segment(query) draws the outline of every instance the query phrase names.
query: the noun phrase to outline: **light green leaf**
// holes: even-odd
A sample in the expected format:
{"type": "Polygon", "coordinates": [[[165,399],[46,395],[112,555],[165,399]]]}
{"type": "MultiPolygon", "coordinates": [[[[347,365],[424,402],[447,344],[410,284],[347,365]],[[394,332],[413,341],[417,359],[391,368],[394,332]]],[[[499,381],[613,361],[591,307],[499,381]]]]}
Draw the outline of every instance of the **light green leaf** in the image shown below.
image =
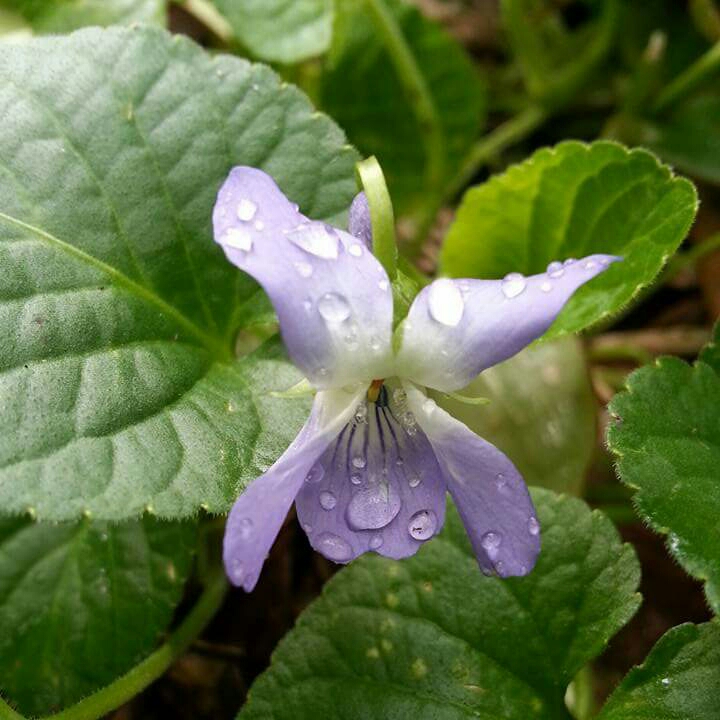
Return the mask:
{"type": "Polygon", "coordinates": [[[171,619],[190,568],[196,531],[194,523],[169,523],[147,518],[122,524],[97,523],[33,524],[21,519],[0,519],[0,691],[25,714],[38,715],[71,704],[123,673],[151,651],[171,619]]]}
{"type": "Polygon", "coordinates": [[[533,495],[543,529],[543,547],[536,569],[526,578],[502,580],[481,575],[456,512],[450,512],[443,533],[420,550],[417,556],[400,562],[366,555],[336,575],[276,649],[270,669],[256,681],[240,719],[304,720],[328,714],[348,720],[381,717],[385,720],[478,718],[482,720],[568,720],[563,698],[566,687],[581,666],[600,652],[612,635],[632,616],[638,605],[639,565],[631,547],[622,544],[611,522],[598,512],[591,512],[583,502],[537,489],[533,495]]]}
{"type": "Polygon", "coordinates": [[[716,720],[720,706],[720,626],[714,621],[698,626],[687,624],[673,628],[660,639],[642,665],[631,670],[607,702],[597,720],[716,720]]]}
{"type": "Polygon", "coordinates": [[[0,5],[16,11],[26,18],[36,33],[66,33],[82,27],[95,25],[104,26],[137,22],[154,23],[164,25],[166,21],[165,0],[1,0],[0,5]]]}
{"type": "Polygon", "coordinates": [[[149,27],[134,29],[84,30],[67,37],[36,39],[22,46],[0,47],[0,105],[5,111],[0,154],[0,336],[0,513],[17,513],[33,506],[39,518],[74,519],[85,509],[102,519],[136,518],[149,503],[160,516],[186,517],[203,505],[213,512],[226,512],[237,493],[280,454],[302,422],[306,403],[267,397],[269,390],[285,390],[301,378],[273,346],[237,363],[231,351],[237,329],[252,312],[246,303],[258,286],[227,262],[213,241],[210,218],[217,190],[233,164],[248,164],[267,170],[309,216],[331,220],[344,213],[355,190],[354,166],[357,156],[333,122],[314,111],[300,91],[282,84],[268,68],[225,56],[212,57],[189,41],[149,27]]]}
{"type": "Polygon", "coordinates": [[[339,0],[330,56],[320,83],[320,103],[346,131],[354,144],[366,155],[376,155],[384,171],[397,214],[407,214],[427,206],[429,194],[438,192],[461,163],[469,146],[480,133],[485,111],[484,85],[461,46],[439,26],[423,17],[417,8],[397,0],[384,0],[383,4],[394,19],[426,85],[439,122],[442,143],[441,154],[444,164],[440,177],[428,178],[425,139],[431,128],[421,126],[381,35],[371,19],[364,0],[339,0]]]}
{"type": "Polygon", "coordinates": [[[283,63],[294,63],[324,53],[330,45],[334,4],[333,0],[241,0],[211,0],[227,20],[236,36],[258,59],[283,63]]]}
{"type": "Polygon", "coordinates": [[[650,154],[641,150],[630,151],[617,144],[603,141],[587,144],[571,141],[535,153],[531,158],[467,192],[445,242],[441,259],[442,270],[451,276],[499,278],[512,271],[527,274],[544,272],[549,262],[596,253],[623,255],[624,260],[578,290],[549,331],[547,337],[578,331],[617,312],[655,278],[662,267],[683,240],[693,220],[697,206],[696,192],[689,181],[675,177],[650,154]]]}
{"type": "Polygon", "coordinates": [[[486,405],[472,406],[439,393],[434,394],[438,403],[478,434],[499,447],[516,465],[528,484],[546,487],[556,491],[580,494],[584,483],[584,477],[596,445],[596,407],[582,345],[575,338],[566,338],[555,342],[533,346],[501,364],[486,370],[460,394],[487,398],[491,401],[486,405]]]}
{"type": "Polygon", "coordinates": [[[667,534],[669,550],[690,574],[704,580],[707,597],[716,614],[720,611],[720,486],[717,481],[720,464],[720,357],[717,346],[720,330],[716,329],[715,343],[709,346],[695,365],[691,366],[675,358],[661,358],[653,365],[636,370],[627,380],[628,391],[617,396],[609,407],[615,421],[608,431],[609,446],[618,459],[617,469],[622,481],[635,489],[634,502],[643,519],[659,532],[667,534]]]}

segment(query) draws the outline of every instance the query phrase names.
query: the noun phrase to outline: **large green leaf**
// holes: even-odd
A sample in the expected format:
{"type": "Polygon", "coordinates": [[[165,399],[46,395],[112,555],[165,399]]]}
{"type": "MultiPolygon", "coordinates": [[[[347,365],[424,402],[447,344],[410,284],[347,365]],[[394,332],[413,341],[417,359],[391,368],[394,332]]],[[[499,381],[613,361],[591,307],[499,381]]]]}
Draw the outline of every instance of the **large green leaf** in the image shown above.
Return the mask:
{"type": "Polygon", "coordinates": [[[298,380],[275,346],[237,363],[232,356],[233,339],[258,285],[227,262],[212,239],[210,215],[218,187],[234,163],[262,167],[313,217],[331,219],[343,214],[355,190],[353,170],[356,156],[337,127],[267,68],[226,56],[212,57],[187,40],[145,26],[137,29],[89,30],[0,49],[0,105],[4,119],[0,143],[0,336],[0,512],[17,513],[33,506],[39,518],[72,519],[87,509],[100,519],[135,517],[150,503],[161,516],[189,516],[200,506],[224,513],[243,484],[279,455],[300,425],[306,403],[268,398],[268,389],[284,389],[298,380]]]}
{"type": "Polygon", "coordinates": [[[687,624],[673,628],[660,639],[643,664],[631,670],[607,702],[597,720],[716,720],[720,706],[720,626],[714,621],[698,626],[687,624]]]}
{"type": "Polygon", "coordinates": [[[165,25],[166,19],[165,0],[0,0],[0,5],[16,11],[26,18],[37,33],[61,33],[92,25],[105,26],[115,24],[128,24],[132,22],[150,22],[165,25]]]}
{"type": "Polygon", "coordinates": [[[371,555],[355,562],[328,582],[321,597],[300,618],[296,627],[278,646],[270,669],[256,681],[240,718],[274,720],[316,718],[319,714],[350,720],[381,717],[385,720],[477,718],[491,720],[568,719],[563,699],[566,687],[581,666],[599,653],[611,636],[631,617],[638,605],[639,566],[631,546],[622,545],[612,523],[598,512],[591,512],[583,502],[537,489],[534,498],[543,530],[543,547],[536,569],[526,578],[502,580],[481,575],[456,512],[450,512],[443,534],[421,549],[416,557],[398,562],[371,555]]]}
{"type": "Polygon", "coordinates": [[[373,23],[364,0],[339,0],[330,56],[320,83],[321,104],[346,131],[354,144],[367,155],[375,154],[383,167],[397,212],[401,214],[426,207],[430,193],[438,192],[462,161],[469,146],[479,134],[484,114],[485,100],[484,86],[461,46],[440,27],[427,19],[412,5],[395,0],[382,0],[396,23],[425,84],[439,120],[442,148],[439,155],[444,165],[438,177],[429,177],[426,139],[430,131],[416,116],[406,88],[400,80],[391,56],[383,43],[383,35],[373,23]]]}
{"type": "Polygon", "coordinates": [[[584,477],[596,446],[596,405],[582,346],[575,338],[565,338],[556,342],[532,346],[511,359],[485,371],[460,394],[490,399],[490,404],[476,406],[436,392],[436,400],[454,416],[470,427],[473,431],[495,444],[512,459],[528,484],[541,486],[560,492],[580,494],[584,483],[584,477]]]}
{"type": "Polygon", "coordinates": [[[0,691],[26,714],[37,715],[74,702],[128,670],[154,647],[160,633],[166,628],[179,601],[190,566],[195,536],[195,523],[161,522],[148,517],[121,524],[97,523],[33,524],[21,519],[0,519],[0,691]]]}
{"type": "Polygon", "coordinates": [[[284,63],[294,63],[325,52],[330,45],[334,0],[236,0],[212,0],[227,20],[238,38],[259,59],[284,63]]]}
{"type": "Polygon", "coordinates": [[[691,366],[675,358],[661,358],[653,365],[636,370],[627,380],[628,391],[617,396],[609,406],[615,421],[608,431],[609,446],[618,458],[617,469],[622,480],[637,491],[634,496],[636,506],[643,519],[659,532],[668,535],[668,545],[671,552],[689,573],[705,581],[708,599],[715,612],[720,612],[720,486],[718,479],[720,464],[720,354],[716,351],[720,330],[716,329],[715,342],[703,354],[700,361],[691,366]]]}
{"type": "Polygon", "coordinates": [[[587,144],[571,141],[535,153],[531,158],[467,192],[444,244],[441,261],[442,270],[452,276],[499,278],[512,271],[528,274],[543,272],[550,261],[596,253],[618,254],[625,258],[577,292],[549,331],[548,337],[582,329],[618,311],[655,278],[669,256],[673,254],[685,236],[695,215],[698,200],[691,182],[675,177],[650,154],[641,150],[629,151],[617,144],[604,141],[587,144]]]}

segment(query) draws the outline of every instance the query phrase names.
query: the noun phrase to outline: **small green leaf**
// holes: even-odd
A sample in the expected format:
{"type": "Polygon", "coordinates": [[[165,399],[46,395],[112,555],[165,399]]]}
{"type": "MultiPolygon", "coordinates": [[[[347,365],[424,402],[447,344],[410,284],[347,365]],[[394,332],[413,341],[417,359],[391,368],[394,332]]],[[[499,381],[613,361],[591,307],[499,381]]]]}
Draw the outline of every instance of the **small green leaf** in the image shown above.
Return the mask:
{"type": "Polygon", "coordinates": [[[436,392],[437,402],[478,434],[499,447],[516,465],[528,484],[541,486],[560,492],[580,494],[584,483],[584,477],[596,445],[596,407],[582,345],[575,338],[565,338],[556,342],[535,345],[501,364],[484,371],[462,394],[487,398],[488,404],[475,407],[436,392]]]}
{"type": "Polygon", "coordinates": [[[26,18],[36,33],[64,33],[88,26],[105,26],[117,24],[129,24],[135,22],[155,23],[161,25],[166,23],[165,0],[2,0],[2,5],[16,11],[26,18]]]}
{"type": "Polygon", "coordinates": [[[618,254],[625,259],[577,291],[548,332],[547,337],[578,331],[620,310],[644,287],[651,283],[667,260],[683,240],[693,220],[697,206],[696,192],[689,181],[675,177],[650,154],[641,150],[628,151],[620,145],[604,141],[587,144],[571,141],[535,153],[531,158],[467,192],[445,242],[441,259],[442,271],[454,277],[499,278],[510,272],[529,274],[544,272],[549,262],[596,253],[618,254]]]}
{"type": "Polygon", "coordinates": [[[217,191],[233,164],[264,168],[309,216],[333,221],[344,214],[356,189],[354,171],[357,156],[337,127],[267,68],[224,55],[211,56],[190,41],[154,28],[84,30],[65,37],[37,38],[22,45],[0,46],[0,106],[6,108],[0,145],[0,337],[0,514],[17,514],[33,507],[40,519],[75,520],[85,509],[101,520],[137,517],[148,504],[164,517],[191,517],[202,505],[212,512],[225,513],[240,490],[283,452],[304,419],[308,403],[270,398],[269,391],[288,389],[301,378],[275,344],[237,362],[233,356],[235,334],[246,318],[255,318],[257,284],[230,264],[212,239],[211,213],[217,191]]]}
{"type": "Polygon", "coordinates": [[[632,669],[612,695],[599,715],[597,720],[716,720],[720,706],[720,625],[715,621],[699,625],[685,624],[671,629],[657,643],[641,666],[632,669]]]}
{"type": "Polygon", "coordinates": [[[336,575],[276,649],[270,669],[256,681],[240,719],[304,720],[331,713],[346,720],[381,717],[385,720],[476,717],[485,720],[568,720],[564,699],[565,688],[581,666],[597,654],[638,608],[639,566],[632,547],[622,544],[611,522],[579,501],[537,489],[533,495],[543,529],[543,547],[536,569],[526,578],[502,580],[481,575],[456,512],[450,511],[442,534],[421,549],[417,556],[400,562],[366,555],[336,575]]]}
{"type": "MultiPolygon", "coordinates": [[[[426,166],[429,160],[425,141],[432,128],[421,126],[381,35],[373,23],[364,0],[339,0],[331,50],[320,84],[320,103],[346,131],[354,144],[366,155],[376,155],[384,171],[397,214],[408,214],[414,210],[420,210],[428,203],[428,193],[438,192],[441,186],[429,187],[426,166]]],[[[412,5],[394,0],[386,0],[382,3],[396,23],[425,84],[438,119],[442,145],[440,150],[445,166],[441,177],[432,178],[432,182],[446,182],[461,163],[469,146],[480,133],[485,111],[484,85],[461,46],[436,24],[428,20],[412,5]]]]}
{"type": "Polygon", "coordinates": [[[333,0],[241,0],[212,0],[229,23],[237,37],[258,59],[283,63],[294,63],[324,53],[330,45],[333,15],[333,0]]]}
{"type": "Polygon", "coordinates": [[[637,490],[634,499],[638,512],[657,531],[668,535],[668,548],[689,573],[705,581],[708,600],[717,614],[720,610],[720,486],[717,481],[720,464],[720,356],[717,349],[720,330],[716,328],[715,341],[703,353],[699,362],[691,366],[675,358],[661,358],[653,365],[636,370],[627,380],[628,391],[617,396],[610,405],[610,412],[616,419],[608,432],[608,443],[617,458],[617,470],[624,483],[637,490]]]}
{"type": "Polygon", "coordinates": [[[196,534],[195,523],[168,523],[146,518],[121,524],[97,523],[33,524],[21,519],[0,519],[0,691],[27,715],[45,714],[74,702],[119,676],[150,652],[171,620],[189,571],[196,534]]]}

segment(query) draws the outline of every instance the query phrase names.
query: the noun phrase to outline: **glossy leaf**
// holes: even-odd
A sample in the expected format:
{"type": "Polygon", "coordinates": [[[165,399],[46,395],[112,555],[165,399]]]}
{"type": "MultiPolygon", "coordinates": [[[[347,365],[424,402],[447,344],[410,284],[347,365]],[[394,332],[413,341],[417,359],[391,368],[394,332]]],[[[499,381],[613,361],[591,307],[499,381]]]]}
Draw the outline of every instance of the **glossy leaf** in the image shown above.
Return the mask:
{"type": "Polygon", "coordinates": [[[688,718],[694,720],[716,720],[720,704],[720,625],[715,621],[697,626],[688,624],[673,628],[660,639],[641,666],[632,669],[609,699],[597,720],[676,720],[688,718]]]}
{"type": "Polygon", "coordinates": [[[33,524],[21,519],[0,519],[0,691],[25,714],[38,715],[71,704],[128,670],[152,650],[171,619],[190,568],[196,531],[194,523],[169,523],[146,518],[121,524],[97,523],[33,524]]]}
{"type": "Polygon", "coordinates": [[[329,46],[332,32],[333,0],[241,0],[212,0],[229,23],[237,37],[258,59],[283,63],[293,63],[324,53],[329,46]]]}
{"type": "Polygon", "coordinates": [[[459,394],[465,396],[488,398],[489,404],[474,405],[437,393],[435,399],[454,416],[466,424],[475,432],[500,448],[515,464],[528,484],[541,486],[560,492],[580,494],[596,442],[596,405],[582,346],[576,339],[566,338],[556,342],[537,345],[527,349],[509,360],[485,371],[459,394]]]}
{"type": "Polygon", "coordinates": [[[376,155],[384,171],[397,214],[404,214],[424,207],[430,194],[439,190],[433,183],[447,181],[463,160],[469,146],[480,133],[485,111],[484,85],[461,46],[436,24],[428,20],[411,4],[390,0],[383,2],[397,26],[427,88],[438,117],[443,146],[444,169],[440,177],[429,179],[426,170],[428,159],[425,139],[430,128],[422,127],[380,33],[371,18],[364,0],[339,0],[330,57],[320,82],[320,103],[345,130],[354,144],[366,155],[376,155]]]}
{"type": "Polygon", "coordinates": [[[579,668],[600,652],[608,640],[634,613],[638,605],[639,566],[631,546],[622,545],[612,523],[598,512],[591,512],[583,502],[536,489],[534,498],[543,530],[543,547],[536,569],[526,578],[502,580],[481,575],[456,512],[449,513],[444,531],[413,558],[398,562],[367,555],[336,575],[276,649],[270,669],[256,681],[240,719],[302,720],[329,712],[346,720],[381,717],[387,720],[414,718],[477,718],[490,720],[565,719],[564,690],[579,668]]]}
{"type": "Polygon", "coordinates": [[[225,513],[242,487],[278,457],[303,422],[308,403],[271,398],[266,393],[292,386],[300,378],[275,345],[239,362],[232,357],[234,337],[245,316],[257,316],[247,301],[258,291],[255,282],[228,263],[212,239],[210,219],[217,189],[233,164],[255,165],[269,172],[309,216],[333,220],[344,214],[355,191],[354,164],[357,157],[337,127],[267,68],[223,55],[212,57],[191,42],[148,27],[82,31],[67,37],[37,39],[19,46],[0,46],[0,105],[4,118],[0,144],[0,335],[0,512],[14,514],[34,507],[38,518],[73,519],[86,510],[102,520],[136,517],[150,504],[161,517],[186,517],[203,507],[225,513]]]}
{"type": "Polygon", "coordinates": [[[627,379],[628,391],[617,396],[611,404],[610,410],[615,420],[608,433],[608,442],[617,459],[617,470],[622,480],[636,491],[634,499],[638,512],[655,530],[668,535],[668,548],[689,573],[705,581],[708,599],[715,612],[720,612],[720,491],[717,472],[720,465],[720,359],[717,352],[718,332],[716,328],[715,344],[708,347],[695,365],[691,366],[675,358],[660,358],[655,364],[638,370],[627,379]]]}
{"type": "Polygon", "coordinates": [[[603,141],[587,144],[571,141],[535,153],[531,158],[467,192],[445,242],[441,259],[442,270],[452,276],[499,278],[512,271],[527,274],[544,272],[549,262],[599,252],[624,256],[623,260],[576,292],[545,337],[578,331],[617,312],[655,278],[669,256],[673,254],[686,235],[697,209],[696,193],[690,181],[675,177],[650,154],[641,150],[628,151],[620,145],[603,141]]]}

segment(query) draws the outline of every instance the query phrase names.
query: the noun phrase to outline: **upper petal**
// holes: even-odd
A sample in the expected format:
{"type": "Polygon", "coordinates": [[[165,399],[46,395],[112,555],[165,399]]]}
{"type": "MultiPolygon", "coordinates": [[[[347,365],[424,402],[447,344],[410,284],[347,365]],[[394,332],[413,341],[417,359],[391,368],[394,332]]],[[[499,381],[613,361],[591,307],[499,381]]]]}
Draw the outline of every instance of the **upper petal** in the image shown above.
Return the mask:
{"type": "Polygon", "coordinates": [[[581,260],[550,264],[546,273],[525,277],[513,273],[503,280],[439,279],[422,290],[415,299],[402,328],[402,342],[397,360],[397,370],[400,375],[420,384],[446,391],[456,390],[465,386],[483,370],[514,355],[546,331],[575,291],[620,258],[607,255],[591,255],[581,260]]]}
{"type": "Polygon", "coordinates": [[[540,550],[540,527],[526,486],[518,471],[507,457],[491,444],[485,441],[428,399],[419,389],[410,383],[405,383],[408,402],[420,426],[425,432],[436,454],[439,464],[446,474],[447,484],[466,529],[480,566],[484,573],[494,572],[503,577],[525,575],[532,569],[540,550]]]}
{"type": "Polygon", "coordinates": [[[445,480],[428,439],[416,425],[406,420],[407,408],[403,390],[395,398],[385,392],[378,403],[368,402],[360,405],[357,414],[314,465],[296,499],[298,517],[314,548],[334,562],[346,563],[368,550],[396,559],[413,555],[421,545],[441,530],[445,512],[445,480]]]}
{"type": "Polygon", "coordinates": [[[316,395],[311,414],[303,428],[288,449],[266,473],[253,481],[234,504],[227,521],[224,539],[223,555],[226,571],[232,583],[250,591],[254,588],[267,555],[294,499],[311,467],[348,421],[365,392],[351,393],[341,389],[321,392],[316,395]]]}
{"type": "Polygon", "coordinates": [[[351,204],[349,212],[348,227],[348,232],[353,236],[362,240],[371,251],[372,249],[372,231],[371,220],[368,201],[364,192],[361,192],[356,195],[351,204]]]}
{"type": "Polygon", "coordinates": [[[387,376],[391,362],[392,298],[387,274],[363,242],[342,231],[320,222],[309,221],[283,194],[269,175],[251,167],[235,167],[219,191],[213,215],[214,234],[229,260],[256,279],[268,294],[278,315],[283,339],[294,362],[318,388],[338,387],[353,381],[387,376]]]}

